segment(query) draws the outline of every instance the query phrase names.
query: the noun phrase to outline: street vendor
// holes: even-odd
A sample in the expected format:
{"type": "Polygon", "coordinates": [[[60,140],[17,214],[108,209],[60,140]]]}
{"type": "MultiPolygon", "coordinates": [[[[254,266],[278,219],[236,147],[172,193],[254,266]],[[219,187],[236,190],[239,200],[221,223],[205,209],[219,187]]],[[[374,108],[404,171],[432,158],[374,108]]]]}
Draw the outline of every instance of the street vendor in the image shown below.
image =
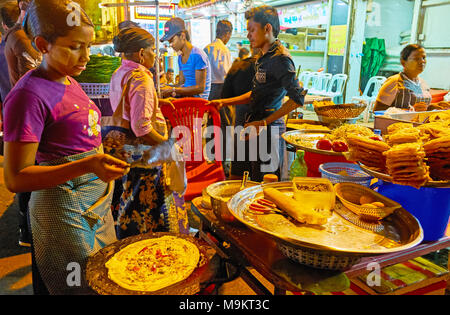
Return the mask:
{"type": "MultiPolygon", "coordinates": [[[[285,123],[283,118],[293,110],[303,105],[305,92],[296,78],[295,65],[287,50],[277,38],[280,31],[279,17],[275,8],[268,6],[261,6],[249,10],[244,14],[248,22],[247,28],[250,45],[252,49],[261,48],[262,56],[256,61],[256,72],[253,82],[252,90],[240,96],[210,102],[218,108],[234,105],[250,104],[250,109],[245,118],[245,127],[255,127],[258,133],[262,132],[259,137],[265,137],[264,141],[258,141],[258,146],[266,140],[267,147],[271,147],[272,141],[278,144],[277,152],[270,152],[269,163],[277,162],[276,170],[265,172],[262,166],[267,158],[263,156],[261,146],[258,150],[256,161],[251,161],[250,178],[255,181],[262,181],[265,173],[274,173],[281,179],[281,169],[286,145],[280,135],[286,131],[285,123]],[[289,101],[283,102],[285,96],[289,97],[289,101]]],[[[245,158],[250,159],[250,152],[245,152],[245,158]]]]}
{"type": "Polygon", "coordinates": [[[411,105],[417,111],[424,111],[430,105],[432,97],[430,92],[430,88],[426,82],[418,76],[424,71],[426,64],[426,54],[425,50],[421,45],[415,44],[409,44],[401,52],[400,60],[404,70],[393,76],[388,78],[379,91],[376,101],[374,111],[380,111],[385,110],[390,107],[395,107],[403,109],[409,109],[411,105]]]}
{"type": "Polygon", "coordinates": [[[4,102],[4,137],[5,145],[4,166],[6,187],[13,192],[32,191],[29,215],[32,237],[31,243],[33,287],[35,294],[86,294],[91,292],[85,280],[85,269],[88,256],[116,241],[113,218],[110,211],[114,180],[124,175],[128,164],[103,153],[101,145],[100,120],[101,112],[72,77],[80,75],[89,60],[89,50],[94,38],[94,25],[84,11],[78,6],[80,21],[78,25],[70,26],[67,21],[73,12],[70,6],[73,2],[66,0],[36,0],[31,3],[24,21],[24,30],[44,58],[38,69],[27,72],[17,83],[4,102]],[[79,270],[73,283],[69,281],[70,273],[79,270]]]}
{"type": "MultiPolygon", "coordinates": [[[[155,88],[152,74],[148,69],[155,63],[155,39],[149,32],[141,28],[129,28],[121,31],[114,39],[114,50],[123,54],[122,66],[112,75],[110,87],[110,98],[112,110],[116,111],[124,98],[123,119],[130,122],[130,129],[134,136],[140,139],[139,142],[151,146],[157,146],[168,140],[168,131],[164,117],[159,106],[165,100],[159,100],[155,88]]],[[[180,232],[179,225],[179,219],[187,226],[187,217],[181,217],[178,212],[186,214],[176,206],[175,193],[170,190],[166,184],[166,167],[162,165],[149,168],[139,167],[132,167],[129,173],[122,178],[123,188],[118,214],[117,235],[119,239],[138,234],[152,232],[180,232]]]]}

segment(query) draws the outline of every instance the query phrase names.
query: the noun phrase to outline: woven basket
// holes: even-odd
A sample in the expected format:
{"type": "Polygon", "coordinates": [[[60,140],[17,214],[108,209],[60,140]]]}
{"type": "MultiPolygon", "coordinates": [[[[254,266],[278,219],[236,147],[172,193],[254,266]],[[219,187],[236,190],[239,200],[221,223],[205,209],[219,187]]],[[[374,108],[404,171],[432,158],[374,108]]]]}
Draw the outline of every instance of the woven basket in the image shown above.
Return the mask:
{"type": "Polygon", "coordinates": [[[347,119],[357,118],[365,109],[367,105],[363,103],[353,104],[352,102],[351,104],[347,104],[333,105],[317,107],[314,108],[317,115],[330,118],[347,119]]]}
{"type": "Polygon", "coordinates": [[[322,174],[322,178],[326,178],[330,180],[334,184],[344,182],[351,182],[365,186],[369,187],[373,177],[363,171],[359,165],[351,163],[335,162],[331,162],[319,165],[319,170],[322,174]],[[341,175],[338,173],[344,171],[349,175],[341,175]]]}
{"type": "Polygon", "coordinates": [[[109,95],[110,85],[109,83],[79,83],[85,93],[89,96],[96,96],[109,95]]]}
{"type": "Polygon", "coordinates": [[[338,255],[337,252],[315,250],[307,248],[301,248],[290,246],[286,244],[282,243],[277,243],[278,247],[283,254],[290,259],[302,264],[316,268],[320,269],[335,270],[344,270],[348,269],[352,266],[360,261],[360,257],[353,255],[338,255]]]}
{"type": "Polygon", "coordinates": [[[401,207],[401,205],[372,190],[369,188],[353,183],[339,183],[335,185],[336,195],[344,206],[356,214],[362,219],[369,220],[369,221],[380,220],[386,217],[392,213],[397,209],[401,207]],[[384,203],[385,207],[372,208],[366,207],[362,207],[359,202],[361,196],[370,196],[373,200],[384,203]]]}

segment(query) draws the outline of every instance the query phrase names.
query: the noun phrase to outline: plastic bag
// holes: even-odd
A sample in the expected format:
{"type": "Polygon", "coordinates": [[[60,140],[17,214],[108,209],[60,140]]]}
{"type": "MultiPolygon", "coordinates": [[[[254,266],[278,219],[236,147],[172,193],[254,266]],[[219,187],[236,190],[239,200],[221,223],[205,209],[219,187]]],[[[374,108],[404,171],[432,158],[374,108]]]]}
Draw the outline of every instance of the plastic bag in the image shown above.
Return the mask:
{"type": "Polygon", "coordinates": [[[172,138],[158,145],[152,146],[143,145],[133,146],[125,145],[124,148],[128,153],[129,159],[128,161],[131,165],[131,167],[147,168],[152,168],[166,163],[167,167],[166,182],[170,190],[183,194],[187,187],[187,180],[185,163],[181,148],[175,143],[175,139],[172,138]]]}

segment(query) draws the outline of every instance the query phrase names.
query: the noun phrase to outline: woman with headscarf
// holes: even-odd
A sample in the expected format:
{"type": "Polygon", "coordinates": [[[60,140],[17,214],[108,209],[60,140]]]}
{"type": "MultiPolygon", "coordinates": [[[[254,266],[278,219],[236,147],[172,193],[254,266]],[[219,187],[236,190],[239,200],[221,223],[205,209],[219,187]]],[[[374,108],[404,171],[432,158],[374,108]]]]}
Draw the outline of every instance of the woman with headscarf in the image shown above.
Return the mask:
{"type": "MultiPolygon", "coordinates": [[[[165,119],[158,104],[165,100],[159,100],[155,88],[152,74],[149,70],[154,64],[156,55],[155,50],[155,40],[151,34],[142,28],[128,28],[122,30],[114,39],[114,49],[118,52],[123,54],[122,66],[113,74],[110,85],[110,97],[112,109],[116,111],[124,95],[123,119],[129,121],[131,131],[140,143],[149,146],[156,146],[168,140],[168,133],[165,119]]],[[[188,229],[186,213],[180,199],[166,186],[166,165],[151,168],[133,167],[128,174],[123,177],[123,191],[118,212],[117,235],[119,239],[129,236],[149,232],[186,232],[188,229]]]]}

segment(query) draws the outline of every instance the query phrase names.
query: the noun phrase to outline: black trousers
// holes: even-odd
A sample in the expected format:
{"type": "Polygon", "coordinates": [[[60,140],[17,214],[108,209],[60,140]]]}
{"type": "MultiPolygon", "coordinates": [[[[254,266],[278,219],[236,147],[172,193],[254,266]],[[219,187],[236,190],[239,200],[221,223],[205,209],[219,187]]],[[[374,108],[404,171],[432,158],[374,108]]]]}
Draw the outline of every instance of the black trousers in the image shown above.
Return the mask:
{"type": "Polygon", "coordinates": [[[30,231],[27,221],[27,216],[29,211],[29,207],[28,204],[31,196],[31,192],[24,192],[22,193],[17,193],[16,196],[18,201],[19,211],[18,209],[19,224],[19,228],[23,231],[30,231]]]}

